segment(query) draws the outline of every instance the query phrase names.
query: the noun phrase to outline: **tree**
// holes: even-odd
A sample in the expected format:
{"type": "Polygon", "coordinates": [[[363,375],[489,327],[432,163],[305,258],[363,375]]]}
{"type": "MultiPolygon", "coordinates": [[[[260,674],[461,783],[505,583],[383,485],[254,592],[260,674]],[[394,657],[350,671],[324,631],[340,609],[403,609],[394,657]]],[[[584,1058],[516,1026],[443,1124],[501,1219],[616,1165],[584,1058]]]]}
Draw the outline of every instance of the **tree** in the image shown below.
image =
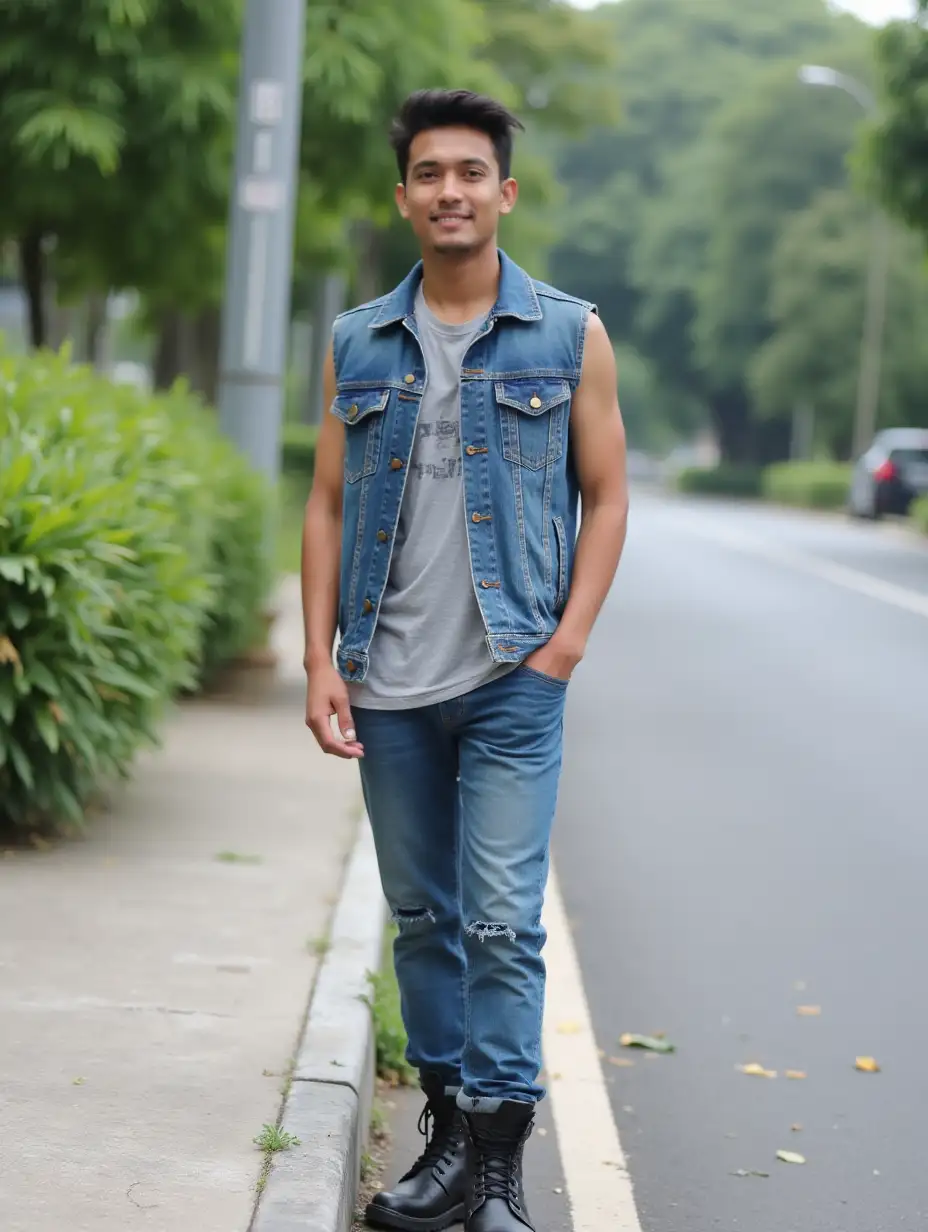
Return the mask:
{"type": "MultiPolygon", "coordinates": [[[[759,413],[785,419],[803,402],[815,409],[816,447],[832,456],[848,457],[851,449],[870,233],[871,212],[866,204],[845,189],[821,193],[808,209],[794,216],[784,230],[775,253],[770,315],[776,330],[752,359],[750,377],[759,413]]],[[[919,423],[928,425],[928,355],[922,341],[928,333],[928,276],[917,259],[918,242],[911,236],[896,234],[893,238],[888,320],[885,334],[879,427],[919,423]]]]}
{"type": "MultiPolygon", "coordinates": [[[[739,125],[739,113],[756,111],[773,75],[788,96],[799,64],[810,60],[858,70],[864,64],[870,33],[854,18],[829,12],[822,0],[787,0],[774,6],[762,0],[625,0],[610,12],[619,56],[623,118],[618,126],[597,128],[585,141],[563,146],[558,168],[570,191],[563,219],[563,236],[551,257],[553,276],[563,286],[597,302],[614,337],[640,347],[651,361],[664,405],[680,426],[711,415],[724,451],[732,458],[775,449],[783,441],[757,439],[772,433],[767,424],[754,425],[743,378],[733,383],[720,379],[726,366],[732,371],[765,335],[754,309],[764,312],[762,277],[761,300],[754,304],[749,295],[758,291],[758,264],[767,257],[750,249],[746,230],[726,241],[728,224],[750,226],[749,203],[766,161],[762,123],[739,125]],[[746,301],[753,311],[748,322],[731,318],[732,327],[745,326],[745,346],[730,357],[719,349],[724,337],[722,293],[727,289],[742,310],[746,301]],[[737,156],[728,149],[730,130],[740,141],[737,156]],[[735,251],[746,251],[750,260],[742,272],[735,251]],[[741,223],[727,211],[741,208],[741,223]]],[[[802,131],[817,105],[797,87],[792,118],[781,107],[781,119],[802,131]]],[[[787,193],[768,219],[768,253],[792,205],[787,193]]],[[[840,163],[853,135],[846,112],[837,158],[840,163]]]]}
{"type": "Polygon", "coordinates": [[[853,102],[834,90],[811,102],[808,89],[798,82],[794,65],[774,72],[743,105],[729,107],[717,117],[709,136],[718,152],[709,210],[711,221],[704,270],[697,286],[696,354],[711,391],[711,405],[724,456],[737,461],[768,461],[785,452],[789,436],[789,420],[754,419],[746,376],[753,357],[771,335],[770,296],[778,238],[791,216],[807,207],[820,190],[844,186],[847,180],[846,160],[852,144],[857,117],[853,102]]]}
{"type": "Polygon", "coordinates": [[[47,341],[45,294],[49,258],[65,294],[133,287],[144,288],[152,296],[201,303],[221,271],[217,245],[202,240],[222,227],[233,112],[238,21],[238,0],[218,0],[205,7],[194,0],[85,0],[79,8],[66,0],[6,0],[0,60],[0,154],[7,176],[0,208],[0,237],[15,237],[19,246],[34,346],[47,341]]]}
{"type": "Polygon", "coordinates": [[[879,35],[876,46],[878,73],[882,97],[881,116],[867,136],[865,148],[872,176],[882,201],[889,212],[928,239],[928,65],[928,0],[918,0],[917,13],[913,21],[889,23],[879,35]]]}

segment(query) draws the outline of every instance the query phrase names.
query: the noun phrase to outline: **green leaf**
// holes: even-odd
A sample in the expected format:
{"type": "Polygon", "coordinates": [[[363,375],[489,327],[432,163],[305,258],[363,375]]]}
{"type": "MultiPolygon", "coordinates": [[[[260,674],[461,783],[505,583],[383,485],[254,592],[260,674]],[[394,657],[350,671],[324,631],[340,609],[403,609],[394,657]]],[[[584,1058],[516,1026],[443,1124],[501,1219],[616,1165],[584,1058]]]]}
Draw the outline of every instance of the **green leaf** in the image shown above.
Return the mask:
{"type": "Polygon", "coordinates": [[[26,755],[17,743],[11,740],[9,745],[9,749],[13,766],[23,785],[31,790],[35,784],[34,775],[28,759],[26,755]]]}
{"type": "Polygon", "coordinates": [[[17,600],[13,600],[7,604],[7,614],[14,629],[21,630],[26,627],[30,619],[31,612],[28,606],[17,600]]]}
{"type": "Polygon", "coordinates": [[[25,566],[24,562],[21,558],[6,556],[8,557],[0,557],[0,577],[17,584],[22,585],[25,579],[25,566]]]}
{"type": "Polygon", "coordinates": [[[18,493],[27,480],[31,472],[33,459],[29,453],[22,453],[13,463],[2,477],[2,485],[4,497],[8,500],[18,493]]]}
{"type": "Polygon", "coordinates": [[[158,691],[148,684],[114,664],[99,668],[98,676],[100,681],[105,684],[110,685],[122,691],[143,699],[155,699],[158,695],[158,691]]]}
{"type": "Polygon", "coordinates": [[[43,663],[33,661],[28,664],[26,674],[31,684],[35,685],[51,698],[56,698],[60,696],[60,689],[57,680],[48,668],[43,663]]]}
{"type": "Polygon", "coordinates": [[[35,721],[37,729],[43,741],[50,752],[57,753],[59,746],[60,738],[58,726],[48,709],[40,708],[35,713],[35,721]]]}
{"type": "Polygon", "coordinates": [[[0,719],[8,726],[12,724],[16,708],[16,695],[10,674],[4,674],[0,669],[0,719]]]}

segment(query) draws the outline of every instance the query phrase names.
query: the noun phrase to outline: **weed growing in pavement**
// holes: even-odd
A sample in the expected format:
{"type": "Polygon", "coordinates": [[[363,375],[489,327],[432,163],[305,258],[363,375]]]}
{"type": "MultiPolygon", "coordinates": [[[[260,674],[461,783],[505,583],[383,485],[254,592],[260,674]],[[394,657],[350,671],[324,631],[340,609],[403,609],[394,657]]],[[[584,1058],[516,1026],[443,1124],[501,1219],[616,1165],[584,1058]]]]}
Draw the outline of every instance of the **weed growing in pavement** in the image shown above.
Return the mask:
{"type": "Polygon", "coordinates": [[[310,953],[320,959],[324,958],[331,948],[331,939],[327,936],[319,936],[321,937],[310,938],[307,943],[307,948],[310,953]]]}
{"type": "Polygon", "coordinates": [[[277,1126],[265,1124],[260,1134],[253,1139],[256,1145],[263,1150],[272,1153],[287,1150],[296,1145],[301,1145],[300,1139],[277,1126]]]}
{"type": "Polygon", "coordinates": [[[254,865],[262,863],[262,857],[258,855],[252,855],[244,854],[232,851],[221,851],[214,858],[219,862],[234,864],[245,864],[254,865]]]}
{"type": "Polygon", "coordinates": [[[265,1156],[260,1174],[256,1183],[256,1193],[261,1194],[266,1186],[271,1167],[274,1154],[300,1145],[302,1140],[277,1126],[265,1124],[259,1134],[252,1141],[263,1151],[265,1156]]]}

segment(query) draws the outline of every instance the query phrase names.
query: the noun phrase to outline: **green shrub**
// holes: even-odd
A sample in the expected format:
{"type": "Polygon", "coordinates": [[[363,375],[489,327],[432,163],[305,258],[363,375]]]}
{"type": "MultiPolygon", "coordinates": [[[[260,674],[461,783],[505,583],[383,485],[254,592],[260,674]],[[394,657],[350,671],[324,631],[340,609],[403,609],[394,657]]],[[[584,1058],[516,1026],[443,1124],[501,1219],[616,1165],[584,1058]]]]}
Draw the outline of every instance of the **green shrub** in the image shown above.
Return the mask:
{"type": "Polygon", "coordinates": [[[679,490],[685,493],[703,495],[715,495],[746,498],[759,497],[762,471],[758,468],[723,463],[713,468],[705,468],[693,467],[684,469],[678,474],[676,482],[679,490]]]}
{"type": "Polygon", "coordinates": [[[928,496],[921,498],[914,502],[911,508],[911,516],[915,524],[923,533],[928,534],[928,496]]]}
{"type": "Polygon", "coordinates": [[[779,503],[815,509],[833,509],[845,507],[848,499],[852,468],[849,464],[830,462],[797,462],[780,463],[769,467],[764,472],[762,490],[765,498],[779,503]]]}
{"type": "Polygon", "coordinates": [[[156,399],[104,381],[88,369],[71,367],[66,356],[14,357],[0,354],[0,828],[37,828],[64,820],[78,823],[97,784],[125,773],[138,746],[156,739],[158,721],[167,702],[179,691],[193,689],[216,663],[244,648],[252,637],[269,584],[261,542],[268,505],[264,486],[220,435],[210,413],[181,389],[156,399]]]}
{"type": "Polygon", "coordinates": [[[300,475],[311,480],[314,469],[316,443],[318,431],[316,427],[300,423],[285,423],[283,426],[281,463],[283,472],[287,474],[300,475]]]}

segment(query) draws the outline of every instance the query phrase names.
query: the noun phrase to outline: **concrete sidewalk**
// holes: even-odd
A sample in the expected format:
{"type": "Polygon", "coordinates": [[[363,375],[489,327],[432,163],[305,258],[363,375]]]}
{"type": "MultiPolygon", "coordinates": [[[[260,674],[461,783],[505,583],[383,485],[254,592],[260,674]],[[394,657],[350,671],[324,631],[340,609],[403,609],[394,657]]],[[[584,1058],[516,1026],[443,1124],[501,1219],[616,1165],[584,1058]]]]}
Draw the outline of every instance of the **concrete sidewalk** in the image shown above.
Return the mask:
{"type": "Polygon", "coordinates": [[[283,590],[276,635],[282,668],[272,684],[184,704],[167,727],[165,749],[141,759],[133,783],[117,795],[108,814],[94,821],[85,840],[44,852],[15,852],[0,862],[0,1222],[5,1232],[247,1232],[263,1158],[251,1139],[281,1112],[281,1089],[294,1053],[361,809],[356,767],[321,755],[304,726],[298,596],[291,581],[283,590]]]}

